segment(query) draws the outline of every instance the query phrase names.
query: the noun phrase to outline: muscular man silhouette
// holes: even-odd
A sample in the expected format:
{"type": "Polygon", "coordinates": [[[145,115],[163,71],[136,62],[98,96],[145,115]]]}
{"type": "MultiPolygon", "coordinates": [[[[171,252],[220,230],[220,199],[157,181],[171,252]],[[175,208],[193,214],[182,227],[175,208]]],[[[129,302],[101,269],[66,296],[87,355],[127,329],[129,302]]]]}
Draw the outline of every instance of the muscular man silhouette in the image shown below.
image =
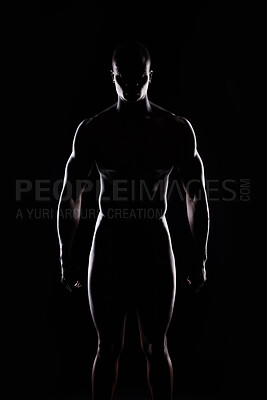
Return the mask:
{"type": "Polygon", "coordinates": [[[123,347],[126,316],[129,305],[134,306],[138,317],[141,345],[147,360],[147,378],[153,400],[168,400],[172,399],[173,379],[172,363],[168,352],[166,335],[172,315],[176,289],[176,272],[171,240],[165,215],[167,207],[166,195],[169,176],[173,168],[178,168],[186,193],[187,213],[194,245],[194,257],[185,282],[197,291],[206,280],[205,262],[207,257],[207,245],[209,226],[209,214],[204,182],[203,164],[197,151],[195,134],[190,124],[186,119],[175,115],[149,101],[147,91],[152,78],[151,61],[148,50],[140,43],[128,42],[117,46],[113,54],[111,75],[118,97],[116,104],[93,117],[82,121],[78,127],[74,139],[72,152],[66,166],[64,182],[58,209],[58,233],[59,237],[62,283],[71,291],[83,285],[75,274],[71,259],[72,243],[78,223],[84,184],[79,191],[72,190],[72,196],[67,196],[69,184],[74,189],[76,180],[86,181],[95,164],[100,176],[101,188],[99,198],[99,211],[89,258],[88,291],[91,312],[98,336],[98,346],[92,372],[92,400],[112,400],[117,378],[119,357],[123,347]]]}

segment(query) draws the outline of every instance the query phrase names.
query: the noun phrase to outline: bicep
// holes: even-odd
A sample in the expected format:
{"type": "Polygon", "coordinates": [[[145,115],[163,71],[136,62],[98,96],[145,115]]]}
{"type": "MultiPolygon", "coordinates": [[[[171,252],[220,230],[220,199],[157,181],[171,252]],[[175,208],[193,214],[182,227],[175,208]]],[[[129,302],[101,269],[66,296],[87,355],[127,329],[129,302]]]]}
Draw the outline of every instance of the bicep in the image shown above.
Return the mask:
{"type": "Polygon", "coordinates": [[[198,195],[200,191],[204,190],[205,186],[204,166],[201,158],[197,150],[197,143],[195,134],[191,125],[188,121],[184,119],[183,125],[181,131],[179,146],[179,153],[177,159],[177,165],[182,182],[185,190],[191,199],[198,195]]]}
{"type": "Polygon", "coordinates": [[[66,164],[64,178],[64,190],[72,191],[74,197],[78,197],[86,185],[86,182],[92,170],[94,162],[94,146],[92,138],[91,132],[86,129],[88,126],[84,120],[78,127],[75,134],[72,148],[72,152],[66,164]]]}

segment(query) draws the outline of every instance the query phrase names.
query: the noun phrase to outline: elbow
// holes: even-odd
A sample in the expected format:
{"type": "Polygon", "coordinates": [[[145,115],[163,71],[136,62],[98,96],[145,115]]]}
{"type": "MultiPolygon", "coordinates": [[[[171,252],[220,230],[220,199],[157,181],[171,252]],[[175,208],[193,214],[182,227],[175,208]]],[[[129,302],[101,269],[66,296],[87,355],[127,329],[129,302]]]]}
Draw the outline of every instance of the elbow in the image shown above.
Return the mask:
{"type": "Polygon", "coordinates": [[[209,208],[208,204],[207,195],[204,189],[199,189],[198,191],[192,192],[187,192],[186,195],[186,200],[187,210],[192,217],[195,213],[200,214],[204,216],[209,220],[209,208]]]}
{"type": "Polygon", "coordinates": [[[73,198],[63,199],[63,198],[59,200],[58,208],[57,213],[57,217],[58,221],[61,220],[70,220],[77,224],[78,223],[80,218],[81,204],[81,195],[75,202],[73,198]]]}
{"type": "Polygon", "coordinates": [[[207,195],[205,189],[202,185],[191,185],[193,186],[189,186],[186,191],[186,200],[195,204],[197,203],[200,204],[207,204],[207,195]]]}

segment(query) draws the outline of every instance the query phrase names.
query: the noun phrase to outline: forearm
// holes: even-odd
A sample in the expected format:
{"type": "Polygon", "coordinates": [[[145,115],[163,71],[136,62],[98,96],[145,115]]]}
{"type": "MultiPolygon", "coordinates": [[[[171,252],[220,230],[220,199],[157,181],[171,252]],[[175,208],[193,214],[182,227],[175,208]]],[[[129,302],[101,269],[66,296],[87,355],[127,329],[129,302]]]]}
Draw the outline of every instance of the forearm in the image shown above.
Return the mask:
{"type": "Polygon", "coordinates": [[[207,247],[209,231],[209,210],[207,200],[204,192],[200,199],[191,199],[188,195],[186,200],[187,204],[187,212],[188,218],[193,240],[194,250],[194,257],[199,261],[207,259],[207,247]]]}

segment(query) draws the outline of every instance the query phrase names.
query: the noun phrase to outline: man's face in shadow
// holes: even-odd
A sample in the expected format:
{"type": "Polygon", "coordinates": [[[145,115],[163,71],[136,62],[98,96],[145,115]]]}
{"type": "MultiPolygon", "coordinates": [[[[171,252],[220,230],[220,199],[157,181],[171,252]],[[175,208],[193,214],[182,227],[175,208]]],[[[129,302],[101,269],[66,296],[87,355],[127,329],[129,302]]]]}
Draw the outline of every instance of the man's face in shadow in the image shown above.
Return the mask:
{"type": "Polygon", "coordinates": [[[135,103],[145,98],[147,94],[148,87],[152,77],[152,72],[150,69],[150,61],[147,61],[144,57],[140,56],[135,57],[127,59],[123,58],[113,61],[112,68],[112,78],[115,85],[116,91],[120,99],[125,102],[130,103],[135,103]]]}

